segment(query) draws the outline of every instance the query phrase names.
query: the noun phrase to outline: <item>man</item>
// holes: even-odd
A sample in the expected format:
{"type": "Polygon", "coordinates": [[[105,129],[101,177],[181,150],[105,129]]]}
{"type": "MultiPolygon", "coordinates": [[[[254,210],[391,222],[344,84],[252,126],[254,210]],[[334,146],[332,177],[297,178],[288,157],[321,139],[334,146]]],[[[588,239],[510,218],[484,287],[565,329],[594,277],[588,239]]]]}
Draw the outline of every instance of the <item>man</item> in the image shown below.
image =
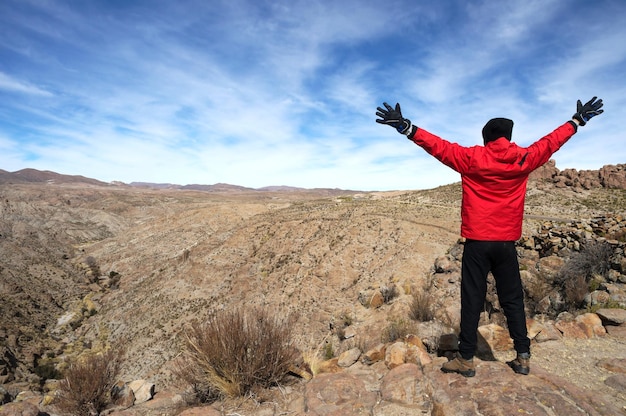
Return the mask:
{"type": "Polygon", "coordinates": [[[376,122],[391,126],[443,163],[461,174],[462,184],[461,235],[466,239],[462,260],[461,297],[461,319],[459,341],[459,350],[455,358],[442,365],[442,371],[459,373],[467,378],[476,375],[473,359],[476,350],[478,325],[486,294],[486,281],[489,271],[494,276],[499,302],[505,314],[510,335],[518,356],[507,364],[518,374],[529,374],[530,342],[527,333],[522,287],[515,243],[521,237],[525,195],[528,177],[531,172],[548,161],[551,156],[577,132],[578,126],[583,126],[593,117],[602,113],[603,102],[594,97],[584,105],[578,100],[576,113],[565,123],[549,134],[525,148],[511,142],[513,121],[505,118],[495,118],[486,123],[482,131],[484,146],[465,147],[455,143],[449,142],[413,125],[410,120],[403,117],[399,103],[394,108],[384,102],[385,109],[378,107],[376,122]]]}

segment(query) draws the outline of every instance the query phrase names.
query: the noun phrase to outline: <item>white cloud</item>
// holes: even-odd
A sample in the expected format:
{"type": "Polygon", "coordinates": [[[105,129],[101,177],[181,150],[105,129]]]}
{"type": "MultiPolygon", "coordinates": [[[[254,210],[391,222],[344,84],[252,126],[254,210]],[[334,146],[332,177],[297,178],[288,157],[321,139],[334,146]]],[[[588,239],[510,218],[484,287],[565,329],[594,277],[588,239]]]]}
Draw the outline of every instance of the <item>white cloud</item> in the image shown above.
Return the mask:
{"type": "Polygon", "coordinates": [[[375,124],[375,108],[385,100],[401,103],[406,116],[433,133],[468,146],[481,143],[480,129],[490,117],[503,116],[515,119],[514,141],[526,146],[573,115],[576,100],[598,95],[605,100],[607,112],[592,122],[557,154],[558,159],[583,166],[626,157],[620,144],[624,107],[624,29],[619,21],[625,6],[603,0],[583,14],[558,1],[502,2],[473,1],[462,5],[450,0],[428,5],[402,0],[383,5],[373,1],[281,1],[266,3],[246,0],[202,2],[192,7],[182,3],[138,1],[116,5],[104,2],[78,8],[63,2],[9,2],[0,4],[0,25],[4,30],[0,45],[0,94],[11,94],[11,100],[0,100],[0,116],[11,123],[0,123],[0,135],[8,143],[20,143],[23,150],[9,154],[4,166],[42,168],[108,180],[201,183],[225,182],[257,187],[279,184],[312,187],[344,187],[354,189],[394,189],[432,186],[456,180],[459,176],[386,126],[375,124]],[[587,145],[594,140],[602,143],[591,158],[587,145]]]}

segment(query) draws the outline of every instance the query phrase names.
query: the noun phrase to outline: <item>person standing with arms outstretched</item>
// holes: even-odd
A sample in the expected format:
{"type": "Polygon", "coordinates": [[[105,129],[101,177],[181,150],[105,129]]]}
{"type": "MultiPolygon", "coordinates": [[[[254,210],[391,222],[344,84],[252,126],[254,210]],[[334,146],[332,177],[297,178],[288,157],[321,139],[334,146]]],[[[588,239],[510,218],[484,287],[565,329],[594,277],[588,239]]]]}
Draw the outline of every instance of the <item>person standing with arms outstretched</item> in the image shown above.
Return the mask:
{"type": "Polygon", "coordinates": [[[547,162],[553,154],[575,134],[579,126],[584,126],[593,117],[602,113],[603,101],[594,97],[583,105],[578,99],[576,112],[569,121],[527,147],[521,147],[511,141],[514,121],[506,118],[494,118],[487,122],[482,131],[484,145],[466,147],[443,139],[423,129],[413,125],[409,119],[403,117],[399,103],[393,107],[383,102],[384,108],[378,107],[376,122],[391,126],[447,166],[460,173],[462,183],[461,236],[465,238],[461,276],[461,319],[459,339],[459,350],[455,357],[442,366],[443,372],[455,372],[467,377],[472,377],[476,374],[473,359],[476,351],[478,323],[486,295],[488,272],[494,276],[499,301],[506,317],[508,329],[517,354],[515,359],[507,363],[516,373],[527,375],[530,371],[530,342],[527,333],[523,291],[515,243],[521,236],[526,186],[530,173],[547,162]]]}

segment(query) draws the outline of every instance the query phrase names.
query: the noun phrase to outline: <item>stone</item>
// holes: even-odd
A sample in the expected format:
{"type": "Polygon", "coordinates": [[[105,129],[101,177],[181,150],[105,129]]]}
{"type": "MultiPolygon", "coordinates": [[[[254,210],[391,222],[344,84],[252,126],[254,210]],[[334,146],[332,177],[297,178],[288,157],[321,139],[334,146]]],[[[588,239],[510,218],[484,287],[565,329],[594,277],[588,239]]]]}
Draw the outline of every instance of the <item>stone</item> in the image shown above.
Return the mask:
{"type": "Polygon", "coordinates": [[[128,384],[121,382],[116,384],[113,388],[111,393],[112,399],[114,405],[119,407],[126,408],[133,406],[136,400],[135,394],[128,384]]]}
{"type": "Polygon", "coordinates": [[[353,348],[340,354],[337,364],[341,367],[349,367],[353,365],[359,358],[361,354],[361,350],[358,348],[353,348]]]}
{"type": "Polygon", "coordinates": [[[621,325],[626,323],[626,310],[622,309],[612,308],[605,308],[601,309],[597,309],[596,313],[602,321],[604,325],[621,325]]]}
{"type": "Polygon", "coordinates": [[[364,354],[362,355],[361,362],[367,365],[371,365],[377,362],[384,360],[386,352],[386,344],[381,343],[375,347],[369,350],[364,354]]]}
{"type": "Polygon", "coordinates": [[[478,331],[479,333],[477,349],[481,352],[505,351],[510,350],[513,346],[513,342],[509,335],[508,330],[496,324],[489,324],[478,327],[478,331]]]}
{"type": "Polygon", "coordinates": [[[604,382],[607,386],[611,387],[619,391],[626,391],[626,375],[624,374],[617,374],[619,375],[614,375],[607,377],[604,382]]]}
{"type": "Polygon", "coordinates": [[[338,358],[336,357],[331,359],[322,362],[318,364],[316,370],[316,374],[329,373],[336,373],[342,371],[342,369],[338,364],[338,358]]]}
{"type": "Polygon", "coordinates": [[[543,328],[541,330],[534,338],[535,341],[540,342],[552,341],[561,339],[563,335],[562,335],[561,331],[558,330],[554,324],[550,322],[551,323],[546,323],[542,324],[543,328]]]}
{"type": "Polygon", "coordinates": [[[455,334],[442,334],[439,339],[439,351],[458,351],[458,336],[455,334]]]}
{"type": "Polygon", "coordinates": [[[405,343],[400,341],[394,343],[387,347],[385,357],[385,363],[390,370],[396,367],[405,363],[407,351],[407,347],[405,343]]]}
{"type": "Polygon", "coordinates": [[[40,412],[38,406],[32,403],[25,401],[20,402],[14,402],[10,403],[0,406],[0,416],[36,416],[40,415],[40,412]]]}
{"type": "Polygon", "coordinates": [[[555,323],[555,327],[562,333],[564,337],[581,339],[592,338],[598,336],[603,336],[607,333],[599,318],[595,313],[585,313],[574,318],[573,320],[569,319],[565,319],[559,320],[555,323]]]}
{"type": "Polygon", "coordinates": [[[622,358],[606,358],[598,361],[596,365],[609,371],[615,373],[619,373],[626,374],[626,359],[622,358]]]}
{"type": "Polygon", "coordinates": [[[405,342],[408,344],[413,345],[424,350],[426,350],[426,348],[420,337],[416,335],[410,334],[405,337],[405,342]]]}
{"type": "Polygon", "coordinates": [[[143,403],[152,399],[154,395],[155,389],[155,385],[145,380],[136,380],[128,384],[128,386],[132,391],[135,397],[135,404],[143,403]]]}
{"type": "Polygon", "coordinates": [[[601,320],[597,314],[593,313],[586,313],[576,317],[575,321],[576,320],[583,329],[588,338],[591,338],[606,335],[606,331],[603,325],[601,320]]]}
{"type": "Polygon", "coordinates": [[[434,264],[434,268],[436,273],[449,273],[455,271],[457,268],[453,262],[446,256],[441,256],[437,258],[436,257],[434,264]]]}
{"type": "Polygon", "coordinates": [[[368,305],[371,308],[376,309],[380,307],[384,304],[384,298],[381,292],[379,291],[375,291],[369,300],[368,305]]]}
{"type": "Polygon", "coordinates": [[[620,338],[625,338],[626,340],[626,325],[622,325],[618,326],[607,325],[605,328],[610,336],[620,338]]]}
{"type": "Polygon", "coordinates": [[[178,416],[220,416],[224,413],[210,406],[205,406],[203,407],[196,407],[185,410],[178,414],[178,416]]]}
{"type": "Polygon", "coordinates": [[[430,404],[428,394],[428,384],[420,382],[424,377],[421,369],[417,364],[407,363],[399,366],[393,369],[386,374],[382,381],[381,388],[381,397],[384,401],[406,405],[420,405],[424,410],[428,410],[430,404]]]}
{"type": "Polygon", "coordinates": [[[306,412],[313,415],[326,416],[335,415],[370,414],[372,409],[377,401],[378,393],[366,391],[363,381],[351,374],[344,372],[332,374],[323,374],[319,375],[306,384],[305,392],[306,412]]]}

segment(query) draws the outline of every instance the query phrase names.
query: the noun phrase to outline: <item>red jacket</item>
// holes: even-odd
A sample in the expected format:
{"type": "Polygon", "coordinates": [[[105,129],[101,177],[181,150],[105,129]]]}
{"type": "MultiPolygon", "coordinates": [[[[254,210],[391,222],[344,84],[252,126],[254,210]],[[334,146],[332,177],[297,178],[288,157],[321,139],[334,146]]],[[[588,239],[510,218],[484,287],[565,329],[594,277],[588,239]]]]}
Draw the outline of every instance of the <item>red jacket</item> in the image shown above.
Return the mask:
{"type": "Polygon", "coordinates": [[[465,147],[442,139],[420,128],[417,129],[411,140],[443,163],[461,174],[462,184],[461,232],[462,237],[475,240],[494,241],[515,241],[521,237],[526,187],[529,174],[534,170],[547,162],[552,155],[576,133],[576,125],[572,122],[568,122],[526,148],[521,147],[503,137],[488,143],[484,146],[465,147]]]}

